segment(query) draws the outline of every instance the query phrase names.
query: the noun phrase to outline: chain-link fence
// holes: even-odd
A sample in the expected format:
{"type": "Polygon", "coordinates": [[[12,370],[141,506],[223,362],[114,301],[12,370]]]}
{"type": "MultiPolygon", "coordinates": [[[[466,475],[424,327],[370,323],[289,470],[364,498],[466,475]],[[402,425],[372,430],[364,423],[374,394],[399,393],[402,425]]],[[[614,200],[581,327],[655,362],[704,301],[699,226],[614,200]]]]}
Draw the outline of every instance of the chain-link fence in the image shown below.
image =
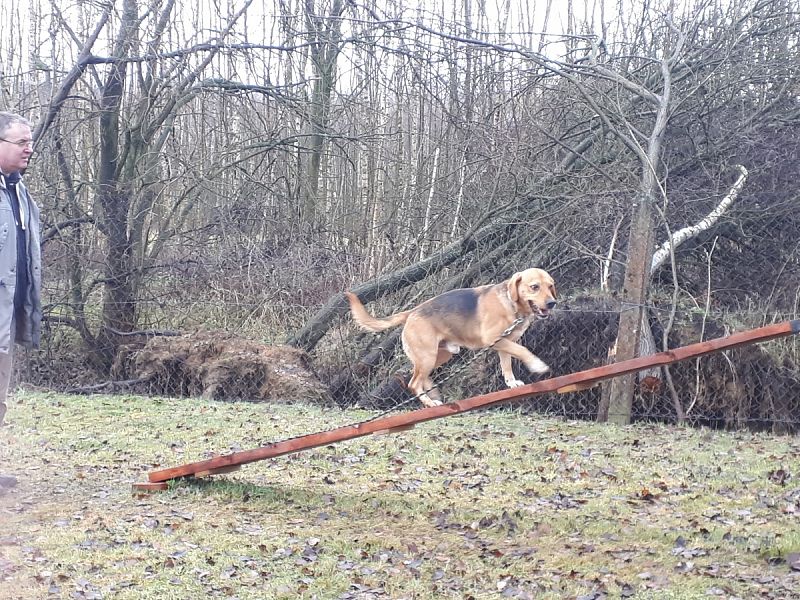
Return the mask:
{"type": "MultiPolygon", "coordinates": [[[[201,397],[223,401],[314,402],[337,407],[358,407],[379,411],[413,410],[422,406],[406,388],[410,365],[400,346],[400,327],[381,334],[366,333],[355,327],[348,313],[343,313],[310,352],[218,329],[169,336],[164,331],[134,336],[118,351],[109,377],[100,377],[89,368],[85,377],[51,379],[60,368],[75,369],[56,347],[66,330],[53,330],[43,352],[22,354],[17,368],[23,385],[37,384],[64,391],[80,393],[138,393],[171,397],[201,397]]],[[[682,422],[713,427],[762,429],[794,433],[800,429],[800,371],[797,367],[798,340],[793,336],[764,343],[744,346],[637,374],[631,419],[673,423],[682,422]]],[[[549,365],[554,377],[609,364],[616,340],[620,303],[608,296],[584,294],[563,298],[548,320],[535,321],[520,341],[549,365]]],[[[710,314],[696,309],[677,313],[668,306],[649,306],[649,326],[655,341],[655,351],[689,345],[765,324],[748,313],[710,314]]],[[[506,389],[494,350],[464,350],[432,374],[446,402],[506,389]]],[[[580,392],[542,394],[509,402],[498,407],[571,419],[596,419],[609,388],[604,384],[580,392]]],[[[513,367],[518,378],[527,383],[539,380],[515,360],[513,367]]],[[[783,315],[773,315],[772,322],[784,320],[783,315]]]]}
{"type": "MultiPolygon", "coordinates": [[[[592,203],[532,198],[486,225],[475,244],[461,246],[459,256],[426,271],[419,257],[453,247],[447,236],[430,240],[428,252],[410,251],[378,269],[367,266],[363,250],[348,251],[286,238],[286,245],[258,246],[246,230],[231,232],[219,244],[193,248],[192,258],[167,255],[158,275],[139,287],[136,309],[140,331],[112,331],[104,323],[97,301],[72,311],[72,319],[56,318],[72,294],[67,260],[53,260],[47,273],[49,303],[44,348],[19,360],[20,382],[74,393],[133,392],[165,396],[203,396],[213,399],[286,402],[309,401],[382,410],[418,408],[404,385],[410,365],[400,346],[400,328],[380,334],[364,333],[353,324],[340,292],[388,277],[396,283],[373,292],[367,309],[379,317],[410,308],[446,290],[498,282],[529,266],[545,267],[555,279],[560,303],[549,320],[535,322],[521,341],[550,366],[552,375],[563,375],[606,364],[613,359],[622,305],[620,298],[627,257],[624,231],[630,223],[630,200],[614,196],[592,203]],[[86,317],[86,326],[78,326],[76,316],[86,317]]],[[[711,229],[686,240],[651,277],[646,303],[651,353],[799,317],[800,255],[797,251],[798,213],[773,182],[771,194],[747,195],[711,229]]],[[[800,430],[800,346],[792,337],[734,349],[639,374],[631,419],[794,432],[800,430]]],[[[495,352],[463,351],[433,374],[445,398],[453,401],[505,388],[495,352]]],[[[514,409],[578,419],[595,419],[603,408],[608,385],[578,392],[541,395],[508,404],[514,409]]],[[[672,184],[686,196],[670,205],[672,221],[681,224],[701,222],[717,204],[717,197],[705,196],[675,176],[672,184]]],[[[534,379],[516,362],[515,375],[526,383],[534,379]]],[[[668,234],[658,230],[655,241],[661,244],[668,234]]],[[[50,257],[57,257],[60,246],[50,246],[50,257]]]]}
{"type": "MultiPolygon", "coordinates": [[[[784,432],[797,430],[800,423],[800,373],[795,367],[799,341],[791,337],[764,343],[744,346],[667,366],[643,371],[637,375],[631,416],[633,420],[650,420],[673,423],[678,421],[715,427],[768,429],[784,432]]],[[[550,376],[559,376],[609,364],[616,339],[619,316],[619,303],[600,298],[585,296],[566,299],[548,320],[536,322],[522,338],[521,342],[550,366],[550,376]]],[[[382,336],[367,334],[353,348],[329,348],[316,354],[315,359],[337,402],[385,410],[410,397],[403,385],[408,375],[408,363],[400,351],[387,363],[373,367],[374,362],[399,342],[396,332],[382,336]],[[349,353],[344,362],[342,352],[349,353]]],[[[433,375],[446,399],[456,400],[505,388],[495,352],[464,351],[433,375]]],[[[511,402],[509,406],[526,411],[575,419],[597,419],[607,385],[599,385],[587,390],[562,394],[550,393],[511,402]]],[[[665,336],[668,341],[666,348],[674,348],[724,336],[747,328],[725,326],[698,313],[675,323],[667,332],[656,307],[650,310],[650,326],[655,338],[662,341],[655,350],[662,350],[665,336]]],[[[527,384],[543,377],[528,373],[522,365],[514,361],[515,374],[527,384]]]]}
{"type": "MultiPolygon", "coordinates": [[[[160,40],[145,66],[167,77],[159,87],[133,69],[112,71],[99,91],[94,77],[55,77],[59,73],[82,74],[67,52],[53,68],[26,68],[23,53],[10,52],[3,80],[7,107],[36,117],[36,154],[25,180],[42,208],[46,323],[43,350],[17,355],[18,380],[24,385],[81,393],[117,391],[236,400],[313,401],[386,410],[411,407],[403,381],[408,365],[395,330],[377,336],[356,330],[345,310],[340,292],[384,278],[392,283],[372,294],[368,308],[379,316],[406,309],[446,290],[502,281],[515,271],[536,265],[551,272],[561,293],[559,310],[547,321],[536,323],[523,340],[559,375],[605,364],[614,356],[623,298],[647,304],[648,351],[656,352],[799,316],[800,310],[800,221],[797,170],[800,142],[797,2],[773,1],[716,4],[666,20],[656,7],[612,18],[604,36],[544,35],[537,54],[508,20],[494,34],[442,21],[422,36],[418,27],[387,29],[371,8],[347,3],[358,30],[329,47],[344,56],[359,57],[346,75],[306,56],[308,32],[286,23],[281,46],[239,44],[241,33],[232,23],[213,48],[232,53],[230,60],[174,61],[177,35],[152,36],[153,31],[183,26],[152,14],[120,29],[120,35],[160,40]],[[638,257],[638,283],[648,279],[649,295],[626,288],[626,274],[638,257]],[[443,28],[482,38],[478,45],[434,34],[443,28]],[[635,255],[666,248],[654,267],[635,255]]],[[[719,353],[639,375],[632,418],[798,431],[800,362],[797,340],[789,339],[719,353]]],[[[494,352],[463,351],[435,374],[447,399],[470,397],[503,387],[494,352]]],[[[607,385],[571,394],[535,396],[514,408],[591,420],[605,410],[607,385]]],[[[31,28],[30,48],[74,43],[73,28],[31,28]]],[[[334,14],[306,19],[306,24],[337,30],[344,21],[334,14]]],[[[517,377],[531,380],[517,363],[517,377]]]]}

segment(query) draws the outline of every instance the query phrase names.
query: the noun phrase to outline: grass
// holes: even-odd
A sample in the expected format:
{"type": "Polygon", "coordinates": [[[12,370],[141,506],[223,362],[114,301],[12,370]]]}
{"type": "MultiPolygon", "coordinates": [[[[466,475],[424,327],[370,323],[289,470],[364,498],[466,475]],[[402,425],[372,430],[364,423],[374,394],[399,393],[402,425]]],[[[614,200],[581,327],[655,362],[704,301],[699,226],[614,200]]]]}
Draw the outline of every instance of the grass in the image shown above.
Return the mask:
{"type": "Polygon", "coordinates": [[[797,598],[800,576],[786,561],[800,551],[800,439],[643,425],[625,428],[536,418],[511,412],[480,412],[429,422],[403,434],[362,438],[244,466],[241,471],[204,480],[179,482],[163,493],[133,494],[130,483],[147,480],[147,472],[366,419],[372,415],[300,405],[290,406],[129,397],[89,397],[20,393],[9,409],[10,426],[0,429],[0,472],[16,474],[20,484],[0,497],[0,598],[112,598],[116,599],[415,598],[797,598]]]}

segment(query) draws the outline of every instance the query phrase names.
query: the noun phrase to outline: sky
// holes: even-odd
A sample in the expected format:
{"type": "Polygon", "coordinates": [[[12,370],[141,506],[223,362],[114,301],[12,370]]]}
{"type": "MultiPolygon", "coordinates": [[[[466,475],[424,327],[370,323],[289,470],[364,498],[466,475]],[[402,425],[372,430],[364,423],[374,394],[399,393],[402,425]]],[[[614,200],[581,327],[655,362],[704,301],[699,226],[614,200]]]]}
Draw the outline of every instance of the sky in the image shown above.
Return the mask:
{"type": "MultiPolygon", "coordinates": [[[[554,0],[551,7],[538,0],[482,0],[466,11],[464,0],[380,0],[374,10],[382,17],[402,19],[410,23],[420,22],[433,29],[467,35],[466,21],[471,21],[472,29],[493,35],[502,30],[508,32],[504,39],[538,48],[543,30],[555,37],[570,30],[566,14],[567,7],[572,6],[576,13],[594,15],[595,29],[601,30],[600,17],[609,11],[600,0],[554,0]]],[[[60,28],[61,17],[78,38],[84,38],[96,22],[102,3],[83,0],[28,0],[21,2],[1,2],[0,8],[0,67],[5,75],[47,65],[63,69],[74,62],[78,44],[69,34],[56,35],[53,31],[60,28]]],[[[177,0],[176,17],[184,26],[183,40],[176,37],[172,41],[176,48],[194,41],[204,41],[218,29],[227,16],[239,10],[247,0],[192,1],[177,0]]],[[[245,20],[239,28],[240,36],[251,42],[282,43],[275,19],[277,0],[253,0],[245,20]]],[[[112,23],[94,53],[102,54],[115,30],[117,23],[112,23]]],[[[609,0],[615,14],[620,0],[609,0]]],[[[121,10],[122,0],[114,0],[116,11],[121,10]]],[[[154,0],[163,4],[166,0],[154,0]]]]}

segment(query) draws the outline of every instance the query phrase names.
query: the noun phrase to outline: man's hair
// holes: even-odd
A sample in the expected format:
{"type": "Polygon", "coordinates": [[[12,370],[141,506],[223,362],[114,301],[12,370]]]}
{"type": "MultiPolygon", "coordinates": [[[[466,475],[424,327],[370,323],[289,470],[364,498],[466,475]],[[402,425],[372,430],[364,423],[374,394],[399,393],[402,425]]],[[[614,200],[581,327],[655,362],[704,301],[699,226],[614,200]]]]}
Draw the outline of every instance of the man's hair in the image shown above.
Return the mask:
{"type": "Polygon", "coordinates": [[[4,134],[13,124],[17,123],[32,127],[29,121],[23,117],[17,114],[8,112],[0,112],[0,135],[4,134]]]}

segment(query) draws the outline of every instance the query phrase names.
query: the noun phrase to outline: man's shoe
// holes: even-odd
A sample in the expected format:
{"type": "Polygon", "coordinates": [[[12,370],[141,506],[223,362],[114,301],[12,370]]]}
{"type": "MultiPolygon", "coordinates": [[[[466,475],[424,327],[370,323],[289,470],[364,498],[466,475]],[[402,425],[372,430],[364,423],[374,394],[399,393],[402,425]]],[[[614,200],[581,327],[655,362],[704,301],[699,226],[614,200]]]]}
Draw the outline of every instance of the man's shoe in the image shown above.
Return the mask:
{"type": "Polygon", "coordinates": [[[0,475],[0,488],[11,488],[17,486],[17,480],[15,477],[7,475],[0,475]]]}

